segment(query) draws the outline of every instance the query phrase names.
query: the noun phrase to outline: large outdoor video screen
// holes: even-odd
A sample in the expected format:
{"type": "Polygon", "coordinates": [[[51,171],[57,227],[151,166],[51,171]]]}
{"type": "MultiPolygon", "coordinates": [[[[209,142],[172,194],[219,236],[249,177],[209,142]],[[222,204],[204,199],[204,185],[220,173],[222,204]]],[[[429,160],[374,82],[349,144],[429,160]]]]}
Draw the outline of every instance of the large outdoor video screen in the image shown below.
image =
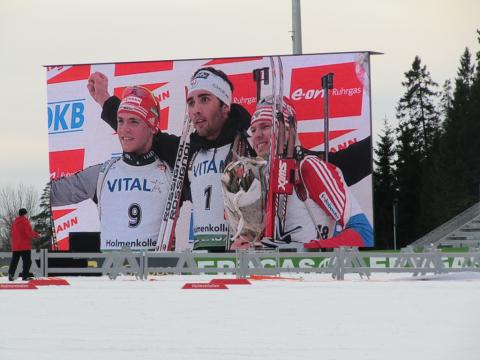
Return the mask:
{"type": "MultiPolygon", "coordinates": [[[[121,154],[122,150],[115,130],[101,119],[102,108],[92,99],[87,88],[88,77],[96,71],[107,75],[110,94],[120,98],[126,86],[140,85],[150,89],[160,100],[160,131],[180,135],[185,115],[185,87],[196,70],[203,67],[213,67],[226,73],[234,85],[232,102],[242,105],[251,115],[256,109],[256,84],[253,80],[252,70],[271,66],[269,56],[251,57],[157,61],[122,63],[47,66],[49,156],[50,178],[55,179],[76,173],[93,165],[102,163],[121,154]]],[[[370,57],[368,52],[342,53],[281,56],[283,67],[283,94],[289,97],[296,110],[299,139],[304,148],[319,151],[324,150],[324,92],[322,88],[321,77],[329,73],[334,73],[334,86],[329,92],[329,149],[331,153],[342,151],[356,144],[364,143],[368,149],[354,158],[344,171],[350,171],[349,167],[363,167],[361,178],[355,178],[348,184],[353,195],[369,221],[373,226],[372,191],[370,80],[370,57]]],[[[68,237],[70,232],[99,231],[100,227],[97,205],[91,199],[83,202],[52,208],[59,249],[68,249],[68,237]]],[[[195,213],[191,212],[191,203],[185,202],[176,227],[176,250],[192,247],[195,213]]],[[[121,243],[107,243],[102,240],[102,250],[113,250],[121,248],[121,243]]],[[[140,243],[136,246],[133,242],[130,247],[134,249],[146,248],[140,243]]],[[[262,89],[265,95],[270,91],[266,84],[262,89]]]]}

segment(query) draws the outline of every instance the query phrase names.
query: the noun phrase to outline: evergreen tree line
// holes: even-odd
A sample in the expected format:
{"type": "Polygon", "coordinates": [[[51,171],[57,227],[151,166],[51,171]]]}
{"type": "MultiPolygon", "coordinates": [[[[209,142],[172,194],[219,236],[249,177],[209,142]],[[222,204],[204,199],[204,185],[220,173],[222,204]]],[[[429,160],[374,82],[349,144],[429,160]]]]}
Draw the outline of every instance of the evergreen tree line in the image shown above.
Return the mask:
{"type": "MultiPolygon", "coordinates": [[[[396,230],[397,248],[404,247],[479,201],[480,197],[480,51],[476,52],[475,60],[467,47],[461,56],[457,75],[453,83],[447,79],[440,91],[438,84],[433,81],[426,65],[422,64],[420,57],[416,56],[409,71],[405,73],[405,81],[401,82],[405,90],[396,108],[397,127],[392,127],[385,118],[383,130],[375,149],[374,192],[375,237],[377,248],[393,248],[393,225],[394,203],[396,210],[396,230]]],[[[479,44],[480,42],[480,31],[477,30],[479,44]]]]}

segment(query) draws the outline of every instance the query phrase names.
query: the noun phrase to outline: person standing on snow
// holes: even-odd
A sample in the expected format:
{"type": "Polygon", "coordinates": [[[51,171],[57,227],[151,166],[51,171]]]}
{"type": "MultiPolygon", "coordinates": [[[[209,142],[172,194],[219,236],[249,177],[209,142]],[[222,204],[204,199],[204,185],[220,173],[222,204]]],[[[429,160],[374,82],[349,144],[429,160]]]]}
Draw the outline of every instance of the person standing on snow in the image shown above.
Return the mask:
{"type": "Polygon", "coordinates": [[[14,220],[11,227],[12,249],[12,257],[8,272],[9,281],[13,281],[17,267],[20,258],[22,258],[23,268],[21,274],[23,280],[28,280],[32,278],[32,274],[30,272],[30,268],[32,263],[31,258],[31,251],[32,247],[31,243],[33,239],[39,237],[40,235],[32,229],[32,227],[27,217],[27,211],[24,207],[19,210],[18,216],[14,220]]]}

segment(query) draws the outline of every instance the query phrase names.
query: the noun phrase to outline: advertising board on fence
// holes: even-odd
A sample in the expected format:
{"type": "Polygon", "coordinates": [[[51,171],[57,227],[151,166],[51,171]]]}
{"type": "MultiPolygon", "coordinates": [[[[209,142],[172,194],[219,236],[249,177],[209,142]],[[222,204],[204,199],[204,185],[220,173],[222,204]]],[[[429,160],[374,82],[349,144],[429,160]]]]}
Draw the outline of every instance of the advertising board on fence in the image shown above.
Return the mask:
{"type": "MultiPolygon", "coordinates": [[[[120,97],[127,86],[140,85],[152,91],[160,101],[160,131],[177,135],[181,134],[185,113],[185,87],[196,70],[203,67],[213,67],[226,73],[234,86],[232,102],[242,106],[252,115],[256,105],[256,85],[252,78],[252,70],[270,66],[269,56],[252,57],[159,61],[143,62],[47,66],[48,118],[50,175],[52,180],[74,174],[93,165],[102,163],[121,154],[122,150],[116,132],[101,118],[102,108],[90,95],[86,85],[91,74],[101,71],[108,79],[109,94],[120,97]]],[[[329,72],[335,74],[334,87],[329,92],[329,152],[338,152],[362,141],[368,144],[370,157],[363,162],[349,166],[367,166],[366,175],[350,184],[350,189],[369,221],[373,225],[372,212],[370,75],[369,52],[343,53],[282,56],[284,96],[289,97],[296,110],[299,139],[303,147],[313,150],[324,151],[324,91],[321,85],[321,77],[329,72]]],[[[86,200],[81,202],[53,208],[53,214],[59,249],[68,249],[68,232],[99,231],[100,227],[97,207],[94,201],[86,200]]],[[[185,205],[176,227],[176,246],[178,251],[191,246],[191,218],[190,212],[185,205]]],[[[108,247],[102,239],[102,249],[116,249],[108,247]]]]}

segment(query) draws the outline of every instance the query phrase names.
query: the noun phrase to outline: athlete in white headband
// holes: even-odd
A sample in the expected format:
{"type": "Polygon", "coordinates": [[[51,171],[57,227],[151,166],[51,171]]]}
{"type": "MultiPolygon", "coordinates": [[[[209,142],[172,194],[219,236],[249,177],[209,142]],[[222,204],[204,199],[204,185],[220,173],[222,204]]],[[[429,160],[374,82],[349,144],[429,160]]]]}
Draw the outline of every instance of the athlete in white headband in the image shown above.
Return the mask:
{"type": "Polygon", "coordinates": [[[192,77],[188,86],[187,103],[189,116],[198,135],[205,138],[210,141],[217,139],[229,115],[232,97],[233,86],[224,73],[212,68],[203,68],[196,71],[192,77]]]}
{"type": "Polygon", "coordinates": [[[225,79],[218,75],[211,70],[207,69],[200,69],[193,75],[190,81],[188,88],[188,93],[187,98],[193,91],[200,90],[205,90],[210,92],[218,98],[225,104],[228,106],[230,106],[232,98],[232,93],[231,84],[225,79]]]}
{"type": "MultiPolygon", "coordinates": [[[[206,67],[198,69],[193,75],[192,80],[188,85],[187,104],[188,114],[196,130],[190,136],[192,155],[188,161],[189,172],[185,183],[186,197],[190,192],[193,208],[193,222],[194,250],[224,251],[229,247],[228,224],[225,219],[225,211],[220,180],[224,167],[232,159],[234,151],[236,155],[242,156],[246,155],[247,147],[247,142],[243,135],[250,125],[250,115],[244,107],[232,101],[233,86],[225,73],[214,68],[206,67]],[[238,149],[232,150],[236,143],[238,149]]],[[[89,79],[89,91],[95,101],[102,106],[102,118],[115,129],[117,128],[117,113],[120,99],[108,94],[108,80],[105,75],[98,73],[93,73],[89,79]]],[[[175,162],[178,148],[179,138],[159,130],[155,135],[152,147],[159,158],[164,159],[173,166],[175,162]]]]}

